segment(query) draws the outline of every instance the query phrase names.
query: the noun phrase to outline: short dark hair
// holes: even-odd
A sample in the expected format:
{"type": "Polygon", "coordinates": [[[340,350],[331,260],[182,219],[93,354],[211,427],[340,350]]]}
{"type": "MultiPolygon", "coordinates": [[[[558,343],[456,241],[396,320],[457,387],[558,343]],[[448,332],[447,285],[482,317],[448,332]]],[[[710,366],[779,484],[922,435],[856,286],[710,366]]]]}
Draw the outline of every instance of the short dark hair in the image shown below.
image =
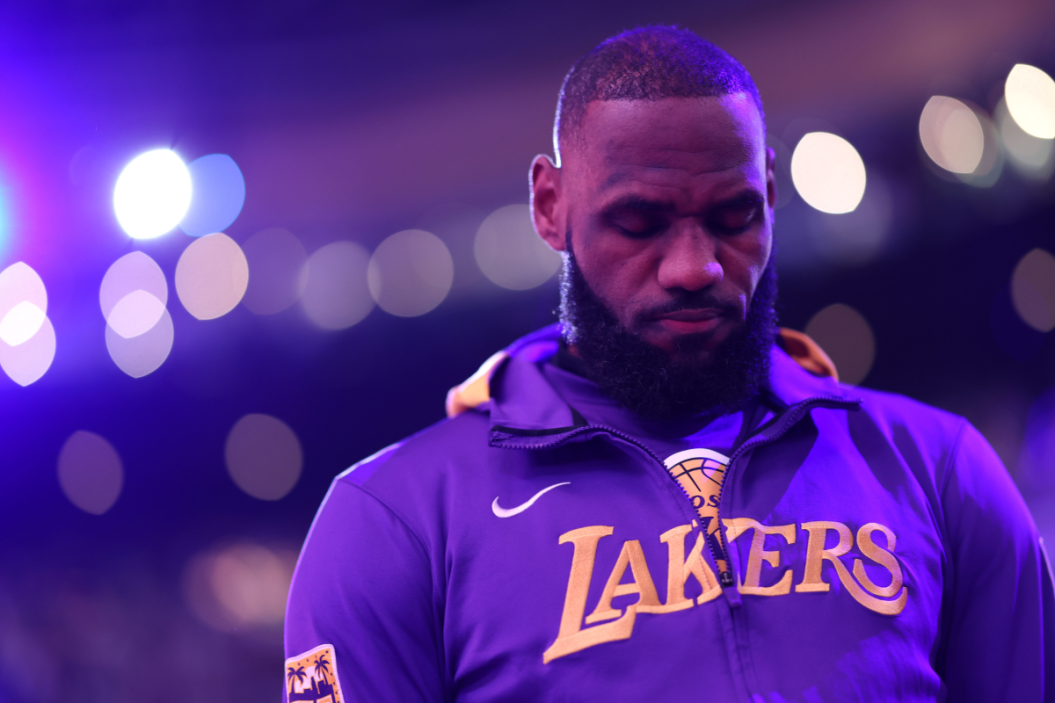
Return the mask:
{"type": "Polygon", "coordinates": [[[561,144],[576,134],[585,115],[588,104],[595,101],[632,100],[650,101],[675,97],[712,97],[745,92],[755,101],[764,128],[763,104],[755,83],[745,68],[729,54],[691,31],[673,26],[647,26],[624,32],[605,40],[575,63],[564,79],[559,98],[554,129],[554,147],[559,158],[561,144]]]}

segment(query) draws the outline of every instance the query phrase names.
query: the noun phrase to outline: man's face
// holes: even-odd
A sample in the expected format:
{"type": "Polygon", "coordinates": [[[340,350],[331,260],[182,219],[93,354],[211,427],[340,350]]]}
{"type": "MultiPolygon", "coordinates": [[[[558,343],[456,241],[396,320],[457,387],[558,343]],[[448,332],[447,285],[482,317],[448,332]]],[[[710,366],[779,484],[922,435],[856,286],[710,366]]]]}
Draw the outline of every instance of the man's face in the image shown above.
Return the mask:
{"type": "Polygon", "coordinates": [[[574,237],[575,259],[587,284],[624,328],[681,363],[703,364],[743,321],[772,249],[772,205],[776,201],[771,153],[765,149],[761,119],[751,98],[739,94],[706,98],[674,98],[655,101],[614,101],[590,103],[575,143],[565,148],[563,168],[557,169],[542,156],[533,168],[535,222],[540,233],[557,251],[568,249],[567,236],[574,237]]]}

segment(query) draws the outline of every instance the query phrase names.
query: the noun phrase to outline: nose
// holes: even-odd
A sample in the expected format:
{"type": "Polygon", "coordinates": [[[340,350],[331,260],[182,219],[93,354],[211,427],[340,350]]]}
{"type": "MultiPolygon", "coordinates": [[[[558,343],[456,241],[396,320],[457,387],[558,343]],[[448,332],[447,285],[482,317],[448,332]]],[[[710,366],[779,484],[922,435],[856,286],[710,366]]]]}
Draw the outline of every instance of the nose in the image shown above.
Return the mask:
{"type": "Polygon", "coordinates": [[[668,234],[669,238],[662,251],[658,269],[658,282],[665,289],[679,288],[688,291],[698,291],[720,282],[724,276],[723,268],[717,259],[717,244],[713,236],[697,223],[688,224],[684,226],[676,228],[668,234]]]}

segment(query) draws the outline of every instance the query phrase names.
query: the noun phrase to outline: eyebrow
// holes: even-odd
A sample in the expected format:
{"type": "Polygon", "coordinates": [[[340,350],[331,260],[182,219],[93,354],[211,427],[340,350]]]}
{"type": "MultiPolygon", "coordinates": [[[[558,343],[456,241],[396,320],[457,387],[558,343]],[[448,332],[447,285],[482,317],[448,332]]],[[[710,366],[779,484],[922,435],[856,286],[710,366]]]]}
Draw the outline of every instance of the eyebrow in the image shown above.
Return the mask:
{"type": "MultiPolygon", "coordinates": [[[[670,212],[675,210],[675,205],[671,201],[651,199],[636,195],[627,195],[617,199],[602,208],[603,214],[609,214],[622,210],[626,210],[646,212],[670,212]]],[[[707,210],[714,210],[746,206],[763,207],[767,200],[761,193],[754,189],[746,189],[730,197],[719,201],[708,206],[707,210]]]]}

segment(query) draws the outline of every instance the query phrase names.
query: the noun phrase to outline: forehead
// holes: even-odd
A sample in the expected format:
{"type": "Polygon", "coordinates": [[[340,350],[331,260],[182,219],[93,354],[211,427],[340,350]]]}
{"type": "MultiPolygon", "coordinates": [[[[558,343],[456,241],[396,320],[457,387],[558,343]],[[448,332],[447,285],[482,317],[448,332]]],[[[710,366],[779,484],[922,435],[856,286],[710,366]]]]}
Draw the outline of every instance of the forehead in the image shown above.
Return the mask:
{"type": "Polygon", "coordinates": [[[756,105],[746,93],[713,97],[693,98],[671,98],[654,101],[628,100],[594,102],[589,105],[580,128],[578,145],[568,164],[577,175],[591,181],[594,188],[606,189],[627,180],[657,182],[702,178],[706,180],[723,179],[764,178],[764,144],[762,123],[756,105]]]}

